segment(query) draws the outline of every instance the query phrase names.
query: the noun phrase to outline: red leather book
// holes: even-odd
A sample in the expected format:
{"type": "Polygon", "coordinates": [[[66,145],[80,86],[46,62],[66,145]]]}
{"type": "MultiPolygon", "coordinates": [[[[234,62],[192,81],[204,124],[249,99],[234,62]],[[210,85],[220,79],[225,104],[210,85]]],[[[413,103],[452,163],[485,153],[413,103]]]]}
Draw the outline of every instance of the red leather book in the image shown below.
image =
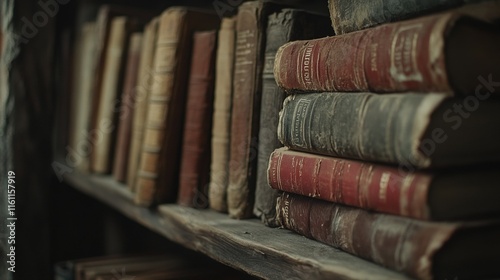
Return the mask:
{"type": "Polygon", "coordinates": [[[197,208],[206,208],[208,205],[208,195],[209,173],[211,154],[210,144],[214,91],[215,53],[217,39],[216,36],[216,31],[208,31],[204,32],[195,32],[193,38],[193,46],[190,75],[187,94],[187,101],[181,163],[178,199],[178,204],[197,208]]]}
{"type": "Polygon", "coordinates": [[[276,149],[271,155],[268,170],[268,181],[271,187],[275,189],[375,211],[427,220],[453,220],[475,218],[480,218],[490,214],[500,214],[500,204],[496,201],[500,196],[500,189],[497,185],[500,180],[500,173],[494,168],[478,170],[469,170],[462,172],[410,172],[401,170],[396,166],[385,165],[292,151],[285,148],[276,149]]]}
{"type": "Polygon", "coordinates": [[[313,40],[291,42],[282,46],[277,52],[274,71],[277,84],[289,91],[356,91],[389,92],[418,91],[424,92],[435,91],[462,94],[474,94],[481,80],[480,76],[484,79],[500,76],[500,58],[497,54],[500,40],[500,32],[492,26],[457,13],[446,13],[382,25],[374,28],[348,34],[313,40]]]}
{"type": "Polygon", "coordinates": [[[129,152],[134,104],[134,97],[136,93],[136,86],[139,61],[142,45],[142,39],[143,37],[141,32],[131,34],[129,42],[129,48],[127,58],[127,63],[123,89],[120,99],[121,104],[118,119],[119,120],[113,165],[113,176],[117,181],[124,182],[126,178],[126,173],[128,166],[128,158],[129,152]]]}
{"type": "Polygon", "coordinates": [[[498,261],[500,257],[500,243],[497,238],[500,234],[500,224],[498,220],[489,222],[447,223],[427,222],[390,215],[374,213],[367,211],[298,195],[284,193],[278,198],[277,205],[278,220],[281,226],[294,231],[306,237],[317,240],[352,254],[406,274],[417,279],[496,279],[500,274],[498,267],[498,261]]]}

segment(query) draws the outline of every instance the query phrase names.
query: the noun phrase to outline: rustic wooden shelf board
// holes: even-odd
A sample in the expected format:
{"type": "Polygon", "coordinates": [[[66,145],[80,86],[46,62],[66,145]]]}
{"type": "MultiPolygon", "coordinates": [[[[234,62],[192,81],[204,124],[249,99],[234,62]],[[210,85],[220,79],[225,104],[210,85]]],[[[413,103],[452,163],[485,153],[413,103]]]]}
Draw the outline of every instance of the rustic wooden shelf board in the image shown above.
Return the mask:
{"type": "Polygon", "coordinates": [[[75,172],[65,177],[65,181],[75,188],[93,197],[114,208],[133,220],[177,243],[189,248],[203,253],[220,262],[245,271],[253,275],[268,279],[407,279],[405,276],[318,242],[306,238],[284,229],[268,228],[255,219],[249,220],[238,220],[230,219],[227,215],[208,210],[198,210],[171,204],[160,205],[158,211],[134,205],[132,201],[132,196],[125,186],[115,181],[109,176],[90,176],[75,172]]]}

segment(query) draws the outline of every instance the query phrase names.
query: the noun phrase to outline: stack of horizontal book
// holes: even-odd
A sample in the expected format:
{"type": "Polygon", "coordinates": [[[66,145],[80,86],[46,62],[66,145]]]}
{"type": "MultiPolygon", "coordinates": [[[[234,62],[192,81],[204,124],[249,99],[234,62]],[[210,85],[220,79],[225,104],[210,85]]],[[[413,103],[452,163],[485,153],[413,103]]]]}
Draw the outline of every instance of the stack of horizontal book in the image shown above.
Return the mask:
{"type": "Polygon", "coordinates": [[[500,145],[500,103],[497,97],[500,90],[500,56],[498,52],[500,33],[496,27],[454,11],[449,11],[408,20],[385,24],[355,32],[312,40],[293,41],[280,47],[275,57],[274,74],[277,84],[289,94],[279,115],[277,134],[284,147],[274,150],[270,157],[267,171],[268,183],[276,192],[276,215],[270,225],[278,225],[416,278],[458,279],[500,276],[497,266],[500,259],[500,202],[500,145]]]}

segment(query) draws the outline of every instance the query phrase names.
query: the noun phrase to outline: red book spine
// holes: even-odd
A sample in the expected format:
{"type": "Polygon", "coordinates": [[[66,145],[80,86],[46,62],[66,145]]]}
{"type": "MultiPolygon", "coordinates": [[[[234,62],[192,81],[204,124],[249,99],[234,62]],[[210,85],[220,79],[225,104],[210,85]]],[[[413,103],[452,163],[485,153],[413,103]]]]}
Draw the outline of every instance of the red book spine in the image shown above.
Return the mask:
{"type": "Polygon", "coordinates": [[[451,91],[446,70],[444,49],[446,33],[455,22],[457,17],[452,14],[445,14],[426,17],[383,25],[370,29],[349,34],[304,41],[296,41],[283,45],[277,52],[274,70],[274,74],[278,85],[288,90],[305,91],[367,91],[380,92],[417,91],[451,91]]]}
{"type": "MultiPolygon", "coordinates": [[[[294,231],[306,237],[317,240],[357,256],[374,262],[419,279],[445,279],[439,275],[442,269],[445,275],[457,275],[456,267],[437,269],[440,261],[439,254],[446,250],[446,245],[452,246],[457,232],[466,226],[461,223],[435,223],[376,213],[284,192],[277,200],[277,217],[279,224],[283,227],[294,231]]],[[[470,267],[470,256],[465,254],[462,264],[470,267]]],[[[479,231],[487,229],[479,227],[479,231]]]]}
{"type": "Polygon", "coordinates": [[[195,32],[193,38],[193,46],[189,84],[188,86],[186,111],[179,185],[178,203],[185,206],[200,208],[206,208],[208,205],[208,195],[209,171],[211,155],[211,151],[210,146],[214,91],[215,54],[217,35],[215,31],[208,31],[204,32],[195,32]]]}
{"type": "Polygon", "coordinates": [[[380,165],[364,162],[322,156],[292,151],[283,148],[275,150],[271,155],[268,171],[268,181],[271,187],[275,189],[329,201],[377,211],[392,214],[422,219],[429,219],[430,215],[427,205],[428,190],[432,180],[430,175],[418,172],[408,173],[401,171],[396,167],[380,165]]]}

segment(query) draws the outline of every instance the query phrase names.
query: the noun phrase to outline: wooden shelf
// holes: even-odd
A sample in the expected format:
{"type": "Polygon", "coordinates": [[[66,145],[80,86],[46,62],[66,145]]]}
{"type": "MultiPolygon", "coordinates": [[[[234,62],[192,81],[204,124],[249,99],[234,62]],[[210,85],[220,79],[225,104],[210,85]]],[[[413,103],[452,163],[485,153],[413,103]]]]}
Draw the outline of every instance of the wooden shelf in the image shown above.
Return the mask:
{"type": "Polygon", "coordinates": [[[162,235],[169,239],[186,247],[200,252],[220,262],[245,271],[252,275],[267,279],[408,279],[405,276],[318,242],[306,238],[287,230],[267,227],[260,223],[257,219],[245,220],[238,220],[230,219],[227,215],[208,210],[199,210],[172,204],[161,205],[155,210],[137,206],[132,203],[132,195],[125,186],[115,181],[109,176],[91,176],[74,172],[65,176],[65,181],[74,188],[93,197],[114,208],[129,218],[162,235]]]}

